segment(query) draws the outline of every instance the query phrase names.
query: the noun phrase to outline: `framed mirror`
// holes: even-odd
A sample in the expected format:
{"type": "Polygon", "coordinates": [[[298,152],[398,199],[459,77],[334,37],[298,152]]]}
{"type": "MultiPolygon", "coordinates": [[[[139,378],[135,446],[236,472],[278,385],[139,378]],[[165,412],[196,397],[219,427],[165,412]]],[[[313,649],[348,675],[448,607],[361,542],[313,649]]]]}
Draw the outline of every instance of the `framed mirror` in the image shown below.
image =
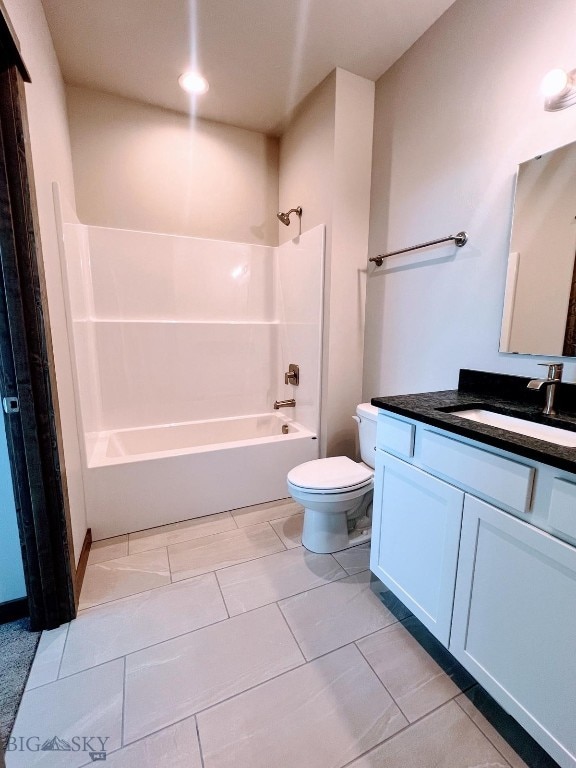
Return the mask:
{"type": "Polygon", "coordinates": [[[550,356],[576,356],[576,142],[523,162],[518,168],[500,345],[501,352],[550,356]]]}

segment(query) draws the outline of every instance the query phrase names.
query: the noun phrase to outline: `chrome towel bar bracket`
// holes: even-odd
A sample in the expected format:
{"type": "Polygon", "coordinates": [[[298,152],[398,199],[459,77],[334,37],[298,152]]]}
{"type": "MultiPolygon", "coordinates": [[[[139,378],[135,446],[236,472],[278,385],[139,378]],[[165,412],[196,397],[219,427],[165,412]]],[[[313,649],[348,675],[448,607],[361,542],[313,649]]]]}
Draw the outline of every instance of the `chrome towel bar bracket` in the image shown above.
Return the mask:
{"type": "Polygon", "coordinates": [[[377,267],[382,266],[383,260],[388,257],[405,253],[449,241],[454,241],[457,247],[462,247],[468,242],[468,235],[465,231],[461,231],[456,234],[423,243],[381,255],[369,258],[369,262],[374,262],[377,267]]]}

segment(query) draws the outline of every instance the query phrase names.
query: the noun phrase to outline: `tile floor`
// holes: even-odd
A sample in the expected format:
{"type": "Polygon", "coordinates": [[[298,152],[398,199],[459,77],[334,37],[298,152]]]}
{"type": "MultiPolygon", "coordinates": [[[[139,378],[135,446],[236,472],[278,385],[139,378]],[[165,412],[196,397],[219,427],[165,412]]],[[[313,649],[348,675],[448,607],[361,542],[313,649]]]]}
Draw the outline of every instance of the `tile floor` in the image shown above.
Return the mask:
{"type": "Polygon", "coordinates": [[[13,733],[14,739],[31,738],[31,750],[7,752],[7,768],[76,768],[93,764],[89,752],[100,746],[95,737],[105,738],[106,764],[112,768],[254,768],[470,768],[480,766],[520,768],[527,765],[491,725],[474,702],[475,683],[455,662],[439,665],[421,643],[419,632],[435,643],[418,622],[378,583],[371,583],[368,546],[361,546],[332,556],[312,554],[301,547],[302,508],[288,499],[95,543],[91,551],[78,618],[69,625],[43,634],[13,733]],[[34,751],[34,745],[56,736],[72,744],[71,751],[34,751]],[[87,745],[73,737],[95,736],[87,745]]]}

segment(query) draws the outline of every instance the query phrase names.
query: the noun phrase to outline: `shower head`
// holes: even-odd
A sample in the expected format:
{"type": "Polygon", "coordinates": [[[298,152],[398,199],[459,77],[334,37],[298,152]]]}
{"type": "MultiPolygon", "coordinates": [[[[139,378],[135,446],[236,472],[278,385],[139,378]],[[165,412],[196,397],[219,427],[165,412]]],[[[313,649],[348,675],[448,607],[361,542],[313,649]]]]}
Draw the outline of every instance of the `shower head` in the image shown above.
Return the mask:
{"type": "Polygon", "coordinates": [[[278,212],[277,217],[284,225],[289,226],[290,222],[290,214],[295,212],[299,218],[302,214],[302,209],[299,205],[299,207],[291,209],[287,212],[278,212]]]}

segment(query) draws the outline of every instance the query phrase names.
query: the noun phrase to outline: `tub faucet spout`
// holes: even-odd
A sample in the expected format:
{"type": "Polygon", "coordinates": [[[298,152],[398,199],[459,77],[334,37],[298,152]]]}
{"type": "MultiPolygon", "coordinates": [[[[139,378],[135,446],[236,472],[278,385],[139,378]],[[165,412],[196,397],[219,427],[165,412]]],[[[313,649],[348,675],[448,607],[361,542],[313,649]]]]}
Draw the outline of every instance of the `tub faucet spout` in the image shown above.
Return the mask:
{"type": "Polygon", "coordinates": [[[273,406],[275,410],[286,407],[295,407],[296,403],[295,399],[287,399],[285,400],[275,401],[273,406]]]}

